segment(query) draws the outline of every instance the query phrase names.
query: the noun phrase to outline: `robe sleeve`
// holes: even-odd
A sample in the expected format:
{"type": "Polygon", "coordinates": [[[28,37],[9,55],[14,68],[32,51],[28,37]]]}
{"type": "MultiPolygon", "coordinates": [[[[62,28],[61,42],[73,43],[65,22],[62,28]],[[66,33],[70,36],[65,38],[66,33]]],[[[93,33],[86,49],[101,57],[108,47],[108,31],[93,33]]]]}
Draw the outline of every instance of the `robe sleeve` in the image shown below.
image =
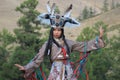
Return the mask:
{"type": "Polygon", "coordinates": [[[104,41],[102,41],[104,40],[98,37],[97,37],[94,39],[89,41],[83,42],[72,42],[72,49],[70,50],[74,51],[85,52],[86,51],[87,52],[101,48],[103,48],[105,45],[104,41]]]}
{"type": "Polygon", "coordinates": [[[30,61],[32,62],[30,62],[26,65],[24,66],[25,70],[25,75],[23,76],[28,77],[38,66],[39,68],[40,63],[43,61],[45,48],[46,48],[46,42],[41,48],[34,58],[30,61]]]}

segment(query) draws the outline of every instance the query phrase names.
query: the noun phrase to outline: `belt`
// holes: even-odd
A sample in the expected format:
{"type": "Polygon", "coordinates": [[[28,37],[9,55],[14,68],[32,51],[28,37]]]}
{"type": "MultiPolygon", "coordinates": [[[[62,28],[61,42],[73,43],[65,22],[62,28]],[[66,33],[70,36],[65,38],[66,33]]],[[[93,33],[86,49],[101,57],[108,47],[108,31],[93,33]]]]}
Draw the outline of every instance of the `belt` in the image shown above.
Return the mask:
{"type": "Polygon", "coordinates": [[[65,65],[68,59],[69,61],[69,58],[65,59],[56,59],[52,61],[56,61],[63,62],[65,65]]]}

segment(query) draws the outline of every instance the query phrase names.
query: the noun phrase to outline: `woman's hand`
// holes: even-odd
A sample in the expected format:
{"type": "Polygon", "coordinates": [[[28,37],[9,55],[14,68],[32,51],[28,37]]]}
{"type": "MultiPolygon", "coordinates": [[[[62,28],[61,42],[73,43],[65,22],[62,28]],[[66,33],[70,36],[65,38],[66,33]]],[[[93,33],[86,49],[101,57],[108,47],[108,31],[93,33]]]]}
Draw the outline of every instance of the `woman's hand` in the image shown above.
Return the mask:
{"type": "Polygon", "coordinates": [[[18,64],[16,64],[14,65],[20,69],[18,70],[25,71],[25,68],[22,66],[18,64]]]}
{"type": "Polygon", "coordinates": [[[101,27],[100,26],[99,31],[100,33],[99,38],[102,38],[104,33],[104,29],[101,27]]]}

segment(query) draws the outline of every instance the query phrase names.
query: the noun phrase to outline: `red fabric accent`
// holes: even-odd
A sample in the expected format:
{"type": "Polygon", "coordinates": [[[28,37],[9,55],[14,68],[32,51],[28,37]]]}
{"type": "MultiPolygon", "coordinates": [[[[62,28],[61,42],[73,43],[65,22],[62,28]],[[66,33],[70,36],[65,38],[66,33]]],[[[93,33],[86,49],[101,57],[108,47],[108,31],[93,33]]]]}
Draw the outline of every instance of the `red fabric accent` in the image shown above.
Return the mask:
{"type": "Polygon", "coordinates": [[[74,71],[75,76],[76,75],[79,67],[81,65],[78,65],[74,71]]]}
{"type": "Polygon", "coordinates": [[[81,52],[80,52],[80,59],[81,61],[83,57],[83,53],[81,52]]]}
{"type": "Polygon", "coordinates": [[[89,80],[89,76],[87,71],[86,74],[86,80],[89,80]]]}
{"type": "MultiPolygon", "coordinates": [[[[28,78],[24,80],[38,80],[36,77],[36,73],[34,71],[29,79],[28,78]]],[[[43,80],[47,80],[44,72],[42,69],[42,66],[39,67],[41,68],[39,68],[41,73],[42,73],[43,80]]]]}
{"type": "Polygon", "coordinates": [[[24,80],[37,80],[35,77],[35,73],[32,73],[31,77],[24,80]]]}
{"type": "Polygon", "coordinates": [[[42,70],[42,66],[40,66],[40,70],[42,74],[43,79],[46,80],[47,80],[45,74],[42,70]]]}
{"type": "Polygon", "coordinates": [[[64,58],[66,58],[66,51],[63,47],[62,50],[64,58]]]}
{"type": "MultiPolygon", "coordinates": [[[[77,61],[73,63],[72,61],[71,64],[73,67],[75,67],[75,68],[74,70],[74,74],[76,77],[77,79],[79,77],[78,70],[80,65],[79,63],[76,67],[75,66],[75,64],[79,62],[83,59],[87,57],[90,53],[91,52],[87,52],[87,53],[83,55],[82,51],[80,54],[80,57],[78,61],[77,59],[77,61]]],[[[86,74],[86,80],[89,80],[89,76],[87,71],[86,74]]]]}
{"type": "MultiPolygon", "coordinates": [[[[63,53],[64,59],[66,59],[66,51],[63,47],[62,50],[63,53]]],[[[64,64],[66,64],[66,60],[63,60],[64,64]]]]}

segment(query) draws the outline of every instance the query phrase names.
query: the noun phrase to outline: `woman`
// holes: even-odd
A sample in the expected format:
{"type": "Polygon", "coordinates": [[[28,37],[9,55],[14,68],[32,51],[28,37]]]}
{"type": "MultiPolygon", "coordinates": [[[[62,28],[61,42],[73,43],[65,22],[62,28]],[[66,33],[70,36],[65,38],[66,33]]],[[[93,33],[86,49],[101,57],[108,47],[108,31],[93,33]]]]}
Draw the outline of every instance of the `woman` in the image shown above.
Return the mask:
{"type": "Polygon", "coordinates": [[[22,66],[18,64],[14,64],[20,69],[18,70],[22,70],[25,71],[25,76],[23,77],[27,77],[30,76],[31,73],[38,67],[39,67],[39,66],[43,60],[45,54],[51,55],[52,66],[51,69],[48,79],[49,80],[77,80],[74,75],[73,72],[72,68],[70,64],[69,58],[71,57],[69,56],[72,51],[75,51],[84,52],[84,47],[86,47],[87,47],[87,51],[96,50],[96,49],[104,47],[104,43],[102,39],[103,34],[103,30],[101,27],[99,30],[100,34],[98,40],[98,42],[96,39],[86,42],[86,46],[84,44],[84,42],[76,42],[66,39],[65,38],[64,33],[64,29],[60,27],[54,27],[56,28],[51,28],[49,39],[42,47],[39,51],[39,53],[34,57],[32,62],[28,63],[26,66],[22,66]]]}
{"type": "Polygon", "coordinates": [[[96,50],[96,49],[104,47],[104,43],[102,39],[103,33],[103,31],[102,26],[99,30],[100,34],[99,37],[95,37],[97,38],[90,41],[86,42],[77,42],[66,39],[64,35],[64,26],[71,26],[70,24],[72,24],[72,26],[78,25],[79,25],[79,22],[78,22],[74,19],[70,17],[70,13],[72,8],[72,5],[68,8],[63,16],[57,15],[59,14],[54,14],[55,5],[54,3],[52,9],[50,9],[49,5],[49,1],[47,5],[48,13],[49,14],[44,13],[37,17],[41,20],[41,24],[42,23],[50,24],[51,26],[50,34],[49,36],[49,40],[46,42],[44,44],[39,51],[39,53],[35,56],[31,62],[24,66],[18,65],[20,64],[15,64],[19,69],[20,70],[25,71],[25,73],[24,77],[27,78],[30,76],[31,76],[32,72],[37,68],[38,68],[42,61],[43,61],[44,55],[48,55],[50,56],[50,60],[52,63],[51,70],[49,75],[48,80],[77,80],[74,74],[73,75],[73,70],[70,64],[70,60],[69,62],[70,57],[70,53],[73,51],[84,52],[84,48],[86,48],[87,53],[89,51],[96,50]],[[86,45],[84,44],[86,43],[86,45]]]}

